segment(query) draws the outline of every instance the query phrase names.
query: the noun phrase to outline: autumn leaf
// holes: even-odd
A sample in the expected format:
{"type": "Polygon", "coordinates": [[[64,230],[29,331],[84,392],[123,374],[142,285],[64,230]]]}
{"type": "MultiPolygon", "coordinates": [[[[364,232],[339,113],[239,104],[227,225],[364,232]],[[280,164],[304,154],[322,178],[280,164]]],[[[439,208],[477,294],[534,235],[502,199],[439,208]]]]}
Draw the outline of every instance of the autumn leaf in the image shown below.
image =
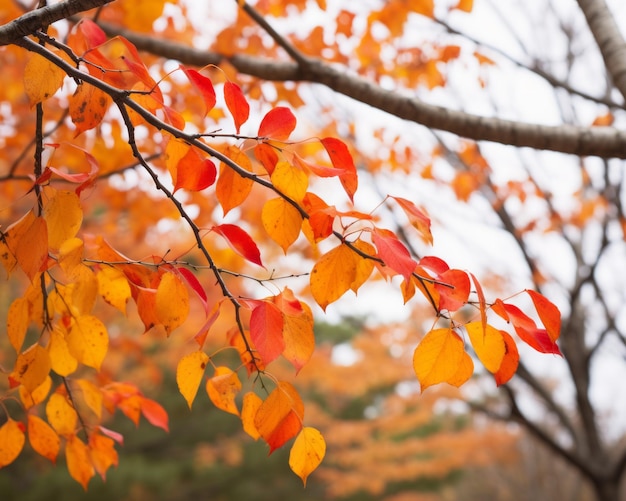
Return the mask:
{"type": "Polygon", "coordinates": [[[250,107],[246,99],[239,86],[227,80],[224,85],[223,89],[225,101],[228,108],[233,117],[237,134],[239,134],[241,126],[247,121],[249,117],[250,107]]]}
{"type": "Polygon", "coordinates": [[[484,328],[481,322],[470,322],[464,326],[468,333],[473,348],[481,362],[490,372],[495,373],[500,369],[505,353],[505,342],[500,331],[489,324],[484,328]]]}
{"type": "Polygon", "coordinates": [[[30,103],[31,107],[36,104],[52,97],[61,86],[65,77],[65,72],[55,64],[37,53],[32,53],[24,71],[24,87],[30,103]]]}
{"type": "Polygon", "coordinates": [[[417,229],[422,239],[427,243],[431,245],[433,244],[433,238],[431,232],[431,221],[428,215],[424,210],[419,208],[412,202],[404,198],[403,197],[392,197],[400,206],[408,217],[409,221],[414,228],[417,229]]]}
{"type": "Polygon", "coordinates": [[[189,148],[184,156],[178,160],[175,169],[175,180],[174,193],[180,189],[185,189],[191,191],[201,191],[212,185],[215,181],[217,173],[216,167],[210,159],[204,158],[199,154],[195,148],[189,148]]]}
{"type": "Polygon", "coordinates": [[[49,190],[48,193],[49,198],[44,208],[44,218],[47,224],[48,238],[48,244],[53,249],[59,249],[64,242],[73,237],[75,237],[82,223],[83,218],[83,214],[79,198],[74,192],[66,191],[49,190]]]}
{"type": "Polygon", "coordinates": [[[50,397],[46,405],[46,415],[48,422],[60,436],[68,437],[74,434],[77,426],[78,418],[76,411],[68,401],[66,397],[59,393],[53,393],[50,397]]]}
{"type": "Polygon", "coordinates": [[[357,173],[353,158],[346,145],[340,139],[328,137],[321,140],[322,144],[326,150],[331,160],[332,165],[337,169],[344,171],[339,176],[340,181],[351,201],[353,198],[358,186],[358,180],[357,173]]]}
{"type": "Polygon", "coordinates": [[[260,436],[255,424],[255,417],[259,409],[263,402],[259,396],[252,392],[247,392],[243,398],[241,417],[244,431],[256,441],[260,436]]]}
{"type": "Polygon", "coordinates": [[[258,432],[270,447],[270,454],[299,433],[302,428],[302,421],[304,413],[303,403],[296,389],[289,383],[281,381],[260,406],[255,416],[254,424],[258,432]]]}
{"type": "Polygon", "coordinates": [[[271,180],[275,188],[288,197],[298,202],[302,201],[306,193],[308,185],[308,176],[301,170],[284,161],[279,161],[276,165],[271,174],[271,180]]]}
{"type": "Polygon", "coordinates": [[[206,115],[212,110],[216,103],[216,94],[211,80],[207,77],[201,74],[196,70],[180,65],[180,69],[184,72],[187,77],[192,84],[198,91],[202,97],[205,105],[204,115],[206,115]]]}
{"type": "Polygon", "coordinates": [[[413,366],[421,387],[422,391],[433,385],[444,382],[457,381],[456,375],[463,360],[464,349],[462,339],[449,328],[441,328],[429,331],[420,342],[415,350],[413,360],[413,366]]]}
{"type": "Polygon", "coordinates": [[[54,463],[55,463],[60,449],[60,439],[58,435],[51,426],[39,417],[33,414],[28,414],[27,418],[28,422],[28,436],[29,442],[34,451],[54,463]]]}
{"type": "Polygon", "coordinates": [[[89,436],[89,441],[88,445],[89,451],[89,456],[95,470],[101,477],[104,482],[106,479],[106,471],[112,466],[118,466],[118,454],[114,447],[114,440],[107,436],[96,433],[91,433],[89,436]]]}
{"type": "Polygon", "coordinates": [[[24,428],[23,424],[12,419],[8,418],[6,422],[0,427],[0,468],[1,468],[10,464],[17,458],[22,450],[25,441],[24,428]]]}
{"type": "Polygon", "coordinates": [[[31,210],[18,221],[7,228],[5,234],[9,234],[6,238],[7,246],[12,256],[14,256],[19,266],[29,278],[32,281],[38,272],[42,270],[48,258],[48,232],[46,222],[44,218],[35,216],[33,211],[31,210]]]}
{"type": "Polygon", "coordinates": [[[259,138],[268,138],[280,141],[286,141],[295,128],[296,126],[296,118],[288,107],[277,107],[270,110],[263,118],[259,127],[258,134],[259,138]]]}
{"type": "Polygon", "coordinates": [[[100,319],[92,315],[83,315],[75,320],[66,337],[67,344],[70,354],[81,363],[99,370],[108,350],[109,341],[109,337],[105,326],[100,319]]]}
{"type": "Polygon", "coordinates": [[[352,287],[357,275],[357,269],[360,257],[346,244],[341,244],[322,256],[320,258],[314,266],[310,275],[310,287],[312,296],[324,311],[328,305],[338,299],[352,287]]]}
{"type": "Polygon", "coordinates": [[[290,467],[302,480],[305,487],[308,476],[319,466],[325,455],[326,449],[326,444],[322,435],[317,429],[310,427],[304,427],[298,435],[290,451],[289,462],[290,467]]]}
{"type": "Polygon", "coordinates": [[[247,260],[262,267],[264,266],[261,261],[260,252],[255,242],[244,230],[237,226],[232,224],[223,224],[212,227],[212,230],[221,235],[227,242],[232,249],[239,255],[243,257],[247,260]]]}
{"type": "Polygon", "coordinates": [[[50,371],[51,367],[51,361],[48,351],[40,345],[36,343],[18,355],[13,371],[10,378],[19,384],[23,384],[27,391],[32,392],[44,382],[50,371]]]}
{"type": "Polygon", "coordinates": [[[434,284],[434,288],[439,292],[439,309],[453,312],[458,310],[467,303],[470,292],[470,280],[468,274],[464,271],[453,269],[449,269],[442,273],[438,277],[438,282],[434,284]]]}
{"type": "Polygon", "coordinates": [[[164,430],[164,431],[169,432],[169,420],[168,415],[164,408],[157,402],[151,399],[142,396],[138,396],[139,406],[142,414],[149,423],[164,430]]]}
{"type": "Polygon", "coordinates": [[[103,91],[89,84],[81,82],[77,87],[75,93],[69,97],[69,111],[70,117],[76,128],[74,138],[86,131],[94,128],[101,123],[112,101],[110,96],[103,91]]]}
{"type": "Polygon", "coordinates": [[[528,293],[532,300],[539,317],[545,327],[549,337],[552,342],[556,342],[560,335],[561,321],[561,314],[557,307],[542,295],[532,290],[527,289],[526,292],[528,293]]]}
{"type": "Polygon", "coordinates": [[[67,335],[62,328],[63,327],[56,325],[50,333],[50,340],[47,348],[49,353],[51,364],[51,369],[60,376],[68,376],[78,369],[78,360],[71,354],[67,341],[67,335]]]}
{"type": "Polygon", "coordinates": [[[378,252],[378,257],[383,261],[385,265],[403,276],[405,280],[409,280],[417,265],[416,261],[411,257],[409,252],[406,247],[391,231],[377,228],[372,233],[372,240],[378,252]]]}
{"type": "Polygon", "coordinates": [[[126,313],[126,305],[131,296],[131,290],[127,279],[123,272],[116,268],[111,266],[106,266],[99,269],[96,275],[98,287],[98,292],[106,302],[117,309],[124,314],[126,313]]]}
{"type": "Polygon", "coordinates": [[[236,373],[229,368],[224,366],[215,367],[215,372],[213,376],[207,380],[206,389],[208,395],[210,399],[216,407],[224,411],[239,416],[239,411],[235,399],[241,390],[242,385],[236,373]]]}
{"type": "MultiPolygon", "coordinates": [[[[312,312],[310,308],[306,303],[298,301],[299,311],[294,308],[286,309],[281,309],[283,317],[283,337],[285,346],[282,354],[295,368],[297,372],[308,362],[314,352],[315,344],[315,339],[313,327],[314,321],[312,312]]],[[[283,296],[291,294],[291,290],[287,289],[280,294],[283,296]]]]}
{"type": "Polygon", "coordinates": [[[7,325],[6,329],[9,340],[14,349],[19,353],[24,342],[29,322],[29,306],[26,299],[19,297],[14,300],[9,307],[7,314],[7,325]]]}
{"type": "Polygon", "coordinates": [[[164,273],[157,288],[154,305],[156,318],[163,327],[168,335],[175,329],[184,323],[189,313],[190,308],[188,290],[178,276],[173,273],[164,273]]]}
{"type": "Polygon", "coordinates": [[[275,198],[269,200],[264,204],[261,215],[263,226],[268,234],[283,250],[286,254],[288,248],[293,244],[298,237],[302,226],[303,217],[297,209],[283,198],[275,198]]]}
{"type": "Polygon", "coordinates": [[[94,475],[95,471],[91,461],[87,445],[79,438],[74,434],[68,436],[65,448],[67,467],[71,477],[82,485],[83,489],[87,490],[88,483],[94,475]]]}
{"type": "MultiPolygon", "coordinates": [[[[242,204],[250,194],[254,182],[251,178],[244,177],[229,166],[221,162],[219,176],[216,185],[216,195],[225,215],[234,208],[242,204]]],[[[245,171],[252,172],[252,167],[250,159],[242,152],[238,148],[232,147],[227,150],[227,156],[240,167],[245,171]]]]}
{"type": "Polygon", "coordinates": [[[517,370],[519,362],[519,354],[517,346],[512,337],[506,331],[500,331],[505,345],[505,353],[500,366],[494,376],[497,385],[499,386],[509,381],[517,370]]]}
{"type": "Polygon", "coordinates": [[[250,319],[250,336],[254,344],[263,363],[267,365],[281,354],[285,347],[285,341],[283,337],[283,317],[279,309],[272,303],[268,301],[261,301],[252,311],[250,319]]]}
{"type": "Polygon", "coordinates": [[[40,385],[34,390],[30,393],[22,384],[19,389],[20,398],[25,409],[29,409],[34,406],[44,401],[47,397],[50,391],[52,384],[52,378],[48,375],[42,384],[40,385]]]}
{"type": "Polygon", "coordinates": [[[176,373],[176,380],[180,392],[185,399],[190,409],[197,393],[209,359],[208,355],[201,351],[196,351],[183,357],[178,363],[176,373]]]}

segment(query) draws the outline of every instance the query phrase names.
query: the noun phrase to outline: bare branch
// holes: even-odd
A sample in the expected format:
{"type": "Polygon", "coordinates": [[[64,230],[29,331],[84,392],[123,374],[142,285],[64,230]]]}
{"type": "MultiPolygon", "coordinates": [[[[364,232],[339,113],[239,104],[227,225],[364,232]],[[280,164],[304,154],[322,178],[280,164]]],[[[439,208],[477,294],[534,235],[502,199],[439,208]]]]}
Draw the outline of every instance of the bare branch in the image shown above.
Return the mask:
{"type": "Polygon", "coordinates": [[[78,13],[102,6],[114,0],[67,0],[51,6],[44,7],[25,14],[5,25],[0,27],[0,46],[11,44],[15,42],[22,37],[27,36],[59,20],[68,18],[78,13]]]}
{"type": "Polygon", "coordinates": [[[431,105],[415,97],[384,89],[360,76],[348,74],[344,68],[331,66],[322,61],[308,58],[306,65],[290,62],[281,62],[238,54],[231,57],[213,52],[191,48],[184,45],[138,34],[102,23],[101,27],[110,35],[123,35],[140,49],[164,57],[177,60],[185,64],[203,66],[227,61],[241,73],[271,81],[311,82],[323,85],[339,93],[403,119],[435,129],[447,131],[470,139],[496,142],[519,147],[526,146],[538,149],[555,151],[582,156],[596,156],[604,158],[626,158],[626,132],[610,127],[587,127],[567,125],[549,126],[475,115],[439,106],[431,105]]]}
{"type": "Polygon", "coordinates": [[[615,86],[626,100],[626,42],[622,36],[613,16],[604,0],[578,0],[579,5],[586,18],[589,27],[594,37],[602,55],[607,69],[612,79],[615,86]]]}

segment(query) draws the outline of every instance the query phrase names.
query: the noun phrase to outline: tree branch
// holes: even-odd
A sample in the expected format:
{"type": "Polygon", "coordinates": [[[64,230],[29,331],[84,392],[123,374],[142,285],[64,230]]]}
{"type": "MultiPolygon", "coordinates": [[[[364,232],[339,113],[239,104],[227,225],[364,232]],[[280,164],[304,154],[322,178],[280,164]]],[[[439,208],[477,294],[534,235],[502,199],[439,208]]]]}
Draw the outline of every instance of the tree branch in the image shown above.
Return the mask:
{"type": "Polygon", "coordinates": [[[241,73],[270,81],[312,82],[323,85],[339,93],[403,119],[435,129],[447,131],[469,139],[490,141],[520,147],[526,146],[538,149],[555,151],[582,156],[590,155],[605,158],[626,158],[626,132],[610,127],[587,127],[567,125],[548,126],[475,115],[439,106],[431,105],[415,97],[384,89],[362,77],[346,73],[345,68],[331,66],[323,61],[307,58],[306,64],[283,62],[237,54],[231,57],[210,51],[196,49],[177,43],[142,35],[107,24],[99,24],[108,35],[121,35],[130,40],[137,48],[165,58],[174,59],[188,65],[203,66],[227,61],[241,73]]]}
{"type": "Polygon", "coordinates": [[[607,69],[612,79],[615,86],[626,100],[626,43],[617,25],[613,16],[604,0],[578,0],[578,4],[586,18],[588,26],[592,33],[600,50],[607,69]]]}
{"type": "Polygon", "coordinates": [[[51,6],[40,8],[25,14],[5,25],[0,27],[0,46],[12,44],[21,38],[30,35],[44,27],[62,19],[66,19],[78,13],[102,6],[115,0],[67,0],[51,6]]]}

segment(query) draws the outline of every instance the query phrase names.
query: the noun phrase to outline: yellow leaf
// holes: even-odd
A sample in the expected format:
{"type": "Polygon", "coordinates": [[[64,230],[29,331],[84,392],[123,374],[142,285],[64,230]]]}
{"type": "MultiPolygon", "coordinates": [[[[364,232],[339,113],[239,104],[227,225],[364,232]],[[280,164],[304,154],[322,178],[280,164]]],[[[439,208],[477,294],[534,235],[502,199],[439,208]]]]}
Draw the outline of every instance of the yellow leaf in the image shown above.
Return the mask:
{"type": "Polygon", "coordinates": [[[37,387],[34,391],[30,392],[22,385],[20,385],[19,390],[20,398],[25,408],[28,409],[44,401],[47,397],[50,390],[52,383],[52,378],[48,375],[42,384],[37,387]]]}
{"type": "MultiPolygon", "coordinates": [[[[369,277],[374,269],[374,260],[366,258],[355,253],[356,269],[355,278],[349,288],[356,294],[358,290],[369,277]]],[[[372,256],[376,256],[376,250],[372,245],[359,239],[352,243],[353,246],[365,254],[372,256]]]]}
{"type": "Polygon", "coordinates": [[[31,447],[40,455],[55,463],[59,452],[60,444],[60,439],[58,435],[51,426],[42,419],[32,414],[28,414],[28,436],[31,447]]]}
{"type": "Polygon", "coordinates": [[[23,424],[15,421],[10,418],[0,427],[0,468],[1,468],[10,464],[18,457],[23,447],[25,441],[25,437],[23,429],[23,424]]]}
{"type": "Polygon", "coordinates": [[[262,403],[261,398],[253,392],[249,392],[244,395],[243,400],[241,416],[244,431],[256,441],[260,436],[260,435],[254,423],[257,412],[262,403]]]}
{"type": "Polygon", "coordinates": [[[320,307],[325,310],[327,305],[337,300],[347,291],[351,288],[357,277],[357,268],[361,259],[358,255],[345,244],[341,244],[323,255],[314,266],[311,272],[310,279],[310,286],[313,297],[320,307]]]}
{"type": "Polygon", "coordinates": [[[289,466],[302,480],[305,487],[307,477],[317,468],[325,456],[326,444],[322,435],[317,429],[310,427],[304,427],[298,435],[291,449],[289,459],[289,466]]]}
{"type": "Polygon", "coordinates": [[[69,473],[72,478],[82,485],[86,491],[90,479],[94,476],[95,471],[90,459],[89,450],[86,444],[81,441],[75,434],[68,436],[65,448],[66,461],[69,473]]]}
{"type": "Polygon", "coordinates": [[[83,214],[79,198],[74,192],[49,189],[45,191],[50,197],[44,208],[44,217],[47,223],[48,233],[48,242],[50,247],[54,249],[59,249],[64,242],[69,239],[75,237],[82,223],[83,218],[83,214]]]}
{"type": "Polygon", "coordinates": [[[51,363],[47,350],[38,344],[34,344],[18,356],[15,365],[14,370],[11,376],[14,380],[23,385],[27,391],[32,392],[44,382],[50,371],[51,363]]]}
{"type": "Polygon", "coordinates": [[[134,0],[129,3],[123,3],[122,7],[125,13],[124,20],[124,24],[128,29],[141,32],[148,32],[152,30],[154,21],[162,15],[165,0],[134,0]]]}
{"type": "Polygon", "coordinates": [[[102,416],[103,396],[101,390],[96,385],[89,381],[84,379],[79,379],[75,381],[80,389],[79,396],[80,394],[82,402],[96,415],[99,421],[102,416]]]}
{"type": "Polygon", "coordinates": [[[195,398],[209,359],[208,355],[201,351],[196,351],[182,358],[177,365],[176,378],[179,390],[187,402],[190,409],[195,398]]]}
{"type": "Polygon", "coordinates": [[[302,170],[295,167],[284,161],[279,161],[276,165],[271,175],[271,180],[274,186],[285,195],[298,202],[301,202],[306,193],[308,185],[308,176],[302,170]]]}
{"type": "Polygon", "coordinates": [[[75,279],[80,275],[80,271],[83,266],[82,262],[83,258],[84,244],[81,239],[74,237],[64,241],[59,247],[58,263],[70,279],[75,279]]]}
{"type": "Polygon", "coordinates": [[[59,435],[67,437],[74,434],[76,428],[78,416],[75,410],[64,395],[57,393],[53,393],[50,397],[46,405],[46,416],[49,423],[59,435]]]}
{"type": "Polygon", "coordinates": [[[76,319],[71,327],[66,339],[70,354],[74,357],[81,363],[99,370],[107,352],[109,339],[106,327],[97,317],[90,315],[84,315],[76,319]]]}
{"type": "Polygon", "coordinates": [[[121,271],[113,267],[103,267],[98,271],[96,276],[98,283],[98,292],[106,302],[120,311],[124,314],[126,313],[126,306],[127,302],[131,296],[131,290],[126,277],[121,271]]]}
{"type": "Polygon", "coordinates": [[[448,382],[455,377],[463,358],[463,342],[458,335],[449,328],[442,328],[429,331],[421,341],[414,352],[413,363],[414,369],[423,391],[430,386],[443,382],[448,382]]]}
{"type": "Polygon", "coordinates": [[[469,380],[472,375],[474,371],[474,364],[472,358],[465,352],[463,352],[458,368],[454,375],[447,380],[447,384],[448,383],[456,387],[459,387],[469,380]]]}
{"type": "Polygon", "coordinates": [[[11,304],[7,313],[7,334],[10,342],[14,349],[19,353],[23,344],[26,334],[29,322],[29,311],[28,302],[23,298],[17,298],[11,304]]]}
{"type": "Polygon", "coordinates": [[[63,71],[54,64],[38,54],[32,53],[24,71],[24,87],[29,100],[30,105],[32,106],[51,97],[62,85],[65,75],[63,71]]]}
{"type": "Polygon", "coordinates": [[[499,370],[506,351],[503,337],[499,330],[487,324],[484,328],[481,321],[467,323],[465,327],[469,335],[470,341],[478,357],[482,363],[490,372],[495,373],[499,370]]]}
{"type": "Polygon", "coordinates": [[[235,399],[238,394],[241,390],[242,386],[237,374],[227,367],[216,367],[214,376],[207,380],[206,390],[209,397],[216,407],[232,414],[239,415],[239,411],[236,404],[235,399]]]}
{"type": "Polygon", "coordinates": [[[48,350],[50,357],[52,370],[61,376],[67,376],[73,373],[78,368],[78,362],[74,356],[70,353],[67,343],[64,331],[59,326],[55,326],[53,330],[50,333],[50,340],[48,346],[48,350]]]}
{"type": "Polygon", "coordinates": [[[282,198],[276,198],[267,201],[263,207],[261,216],[263,225],[267,233],[276,243],[282,247],[284,252],[293,244],[298,237],[302,224],[303,218],[299,211],[292,205],[282,198]]]}
{"type": "Polygon", "coordinates": [[[172,273],[165,273],[162,277],[157,289],[155,300],[155,307],[157,320],[164,326],[165,330],[168,335],[175,329],[184,323],[187,318],[189,311],[189,297],[187,288],[180,278],[172,273]]]}

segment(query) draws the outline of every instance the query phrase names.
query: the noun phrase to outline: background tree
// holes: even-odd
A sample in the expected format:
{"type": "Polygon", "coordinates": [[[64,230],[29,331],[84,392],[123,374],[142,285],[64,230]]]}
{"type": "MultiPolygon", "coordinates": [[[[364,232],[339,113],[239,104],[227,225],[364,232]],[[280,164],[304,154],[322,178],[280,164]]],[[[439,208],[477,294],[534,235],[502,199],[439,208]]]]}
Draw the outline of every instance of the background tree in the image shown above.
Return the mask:
{"type": "MultiPolygon", "coordinates": [[[[593,381],[606,376],[605,392],[615,376],[601,372],[604,365],[623,371],[623,280],[613,272],[624,258],[623,169],[625,134],[619,128],[623,113],[625,44],[613,13],[602,0],[580,0],[502,11],[486,2],[391,1],[357,7],[331,2],[257,2],[254,8],[237,2],[213,15],[205,38],[192,38],[206,26],[196,6],[168,4],[162,9],[115,2],[98,11],[96,20],[109,36],[123,35],[132,45],[111,43],[98,52],[103,36],[88,21],[70,33],[69,45],[95,73],[107,67],[113,54],[124,53],[123,66],[104,72],[106,85],[131,84],[134,96],[113,91],[23,38],[44,25],[109,2],[71,2],[21,18],[0,31],[9,75],[16,84],[4,86],[2,100],[9,103],[3,172],[6,194],[34,191],[43,208],[60,195],[40,188],[53,176],[88,189],[96,177],[111,176],[111,183],[97,183],[105,198],[80,197],[87,223],[99,233],[114,221],[117,233],[113,248],[123,248],[125,234],[153,240],[180,231],[179,215],[193,205],[195,228],[212,228],[215,203],[199,192],[213,181],[215,168],[188,149],[172,146],[150,161],[174,174],[174,189],[184,189],[184,202],[169,222],[154,206],[170,207],[174,196],[148,198],[144,171],[133,171],[133,153],[163,192],[168,189],[137,151],[162,152],[162,140],[150,127],[165,131],[216,157],[247,179],[242,157],[232,150],[207,151],[196,136],[177,133],[184,121],[173,111],[210,109],[211,94],[205,81],[189,68],[210,66],[211,80],[227,81],[227,105],[238,131],[223,137],[238,139],[245,108],[232,81],[237,81],[252,100],[260,96],[275,112],[251,139],[287,140],[296,122],[276,104],[287,103],[301,114],[311,113],[313,136],[340,136],[354,147],[361,178],[372,177],[371,189],[363,198],[382,198],[389,191],[427,206],[437,225],[451,229],[441,241],[456,269],[483,264],[504,280],[486,291],[536,289],[551,297],[563,312],[562,365],[555,357],[549,365],[562,368],[559,379],[570,384],[550,389],[533,363],[523,362],[511,384],[503,385],[502,396],[472,404],[495,418],[517,421],[582,475],[601,499],[617,499],[626,461],[619,425],[604,425],[607,413],[594,400],[593,381]],[[48,100],[63,76],[49,62],[75,79],[103,92],[100,100],[79,93],[68,103],[75,130],[69,128],[62,95],[48,100]],[[33,130],[54,136],[54,163],[36,163],[34,186],[26,160],[33,130]],[[516,90],[512,81],[533,90],[516,110],[504,91],[516,90]],[[162,100],[143,64],[177,90],[162,100]],[[125,120],[99,122],[110,106],[108,94],[125,120]],[[19,45],[49,58],[26,65],[27,53],[19,45]],[[539,417],[524,400],[530,393],[545,412],[539,417]],[[81,171],[76,165],[96,158],[99,167],[81,171]],[[43,100],[50,109],[30,113],[29,106],[43,100]],[[471,261],[455,252],[460,241],[467,247],[471,261]],[[493,227],[498,246],[478,228],[493,227]],[[20,98],[23,71],[30,102],[20,98]],[[395,125],[392,116],[427,127],[395,125]],[[173,59],[187,66],[168,78],[165,73],[176,68],[173,59]],[[551,150],[560,154],[539,154],[520,147],[551,150]],[[502,39],[484,40],[501,26],[502,39]],[[340,95],[368,104],[362,109],[340,95]],[[516,28],[520,19],[529,19],[527,29],[516,28]],[[455,225],[453,206],[463,207],[455,225]],[[102,216],[102,200],[107,200],[107,221],[102,216]],[[144,51],[140,59],[131,47],[144,51]],[[144,223],[152,215],[154,226],[144,223]]],[[[165,298],[178,297],[179,281],[157,270],[176,261],[157,257],[156,272],[139,271],[138,264],[96,240],[102,267],[108,262],[127,277],[136,272],[134,298],[146,330],[159,323],[167,333],[177,325],[184,303],[173,316],[144,309],[151,295],[141,292],[164,282],[165,298]]],[[[338,176],[347,195],[354,196],[354,175],[344,167],[351,162],[337,142],[294,147],[293,152],[318,176],[338,176]],[[317,170],[313,164],[321,153],[330,155],[334,170],[317,170]]],[[[425,213],[412,204],[407,212],[420,233],[408,233],[400,207],[385,204],[376,214],[413,256],[429,253],[422,240],[430,240],[425,213]]],[[[41,221],[27,219],[12,232],[30,237],[4,244],[16,258],[18,247],[40,249],[18,263],[32,281],[47,260],[36,238],[41,221]]],[[[448,298],[447,287],[434,283],[445,271],[426,260],[434,273],[413,281],[406,270],[401,293],[406,301],[416,286],[441,314],[433,289],[448,298]]],[[[277,194],[297,197],[298,176],[285,182],[269,150],[261,146],[254,155],[267,170],[277,194]]],[[[521,337],[537,332],[535,323],[513,308],[489,299],[490,311],[511,322],[521,337]]],[[[258,260],[247,237],[221,224],[215,231],[249,261],[258,260]]],[[[541,351],[556,352],[554,326],[536,297],[530,295],[550,342],[531,340],[541,351]]],[[[402,276],[402,265],[385,253],[379,231],[377,249],[356,246],[402,276]]],[[[249,221],[268,204],[262,196],[240,206],[239,219],[249,221]]],[[[63,303],[93,289],[84,281],[45,304],[63,303]]],[[[6,223],[25,213],[31,200],[12,196],[6,223]]],[[[64,272],[81,276],[72,247],[63,249],[64,272]]],[[[190,244],[181,238],[181,249],[167,244],[153,255],[178,257],[190,244]]],[[[210,110],[211,138],[220,139],[220,107],[210,110]]],[[[264,226],[285,251],[292,243],[291,236],[264,226]]],[[[17,2],[1,14],[4,23],[23,14],[17,2]]],[[[316,262],[318,250],[296,242],[295,248],[316,262]]],[[[223,209],[235,207],[232,192],[218,197],[223,209]]],[[[39,39],[69,57],[63,46],[39,33],[39,39]]],[[[224,252],[222,269],[239,269],[224,252]]],[[[484,315],[486,303],[479,297],[471,300],[484,315]]],[[[149,410],[155,407],[140,395],[131,395],[149,410]]],[[[8,313],[33,305],[37,301],[27,299],[8,313]]],[[[42,162],[43,137],[34,140],[42,162]]],[[[368,221],[362,212],[341,216],[368,221]]],[[[500,362],[484,364],[498,374],[500,362]]],[[[243,355],[256,353],[244,341],[243,355]]],[[[209,255],[220,251],[220,244],[211,244],[209,255]]],[[[317,200],[309,197],[306,208],[310,212],[317,200]]],[[[313,226],[313,236],[321,236],[322,226],[313,226]]],[[[463,288],[448,275],[447,285],[463,288]]],[[[264,302],[259,312],[275,311],[264,302]]],[[[165,423],[148,410],[151,421],[165,423]]],[[[69,31],[59,26],[59,40],[69,31]]],[[[247,228],[256,243],[260,236],[247,228]]]]}

